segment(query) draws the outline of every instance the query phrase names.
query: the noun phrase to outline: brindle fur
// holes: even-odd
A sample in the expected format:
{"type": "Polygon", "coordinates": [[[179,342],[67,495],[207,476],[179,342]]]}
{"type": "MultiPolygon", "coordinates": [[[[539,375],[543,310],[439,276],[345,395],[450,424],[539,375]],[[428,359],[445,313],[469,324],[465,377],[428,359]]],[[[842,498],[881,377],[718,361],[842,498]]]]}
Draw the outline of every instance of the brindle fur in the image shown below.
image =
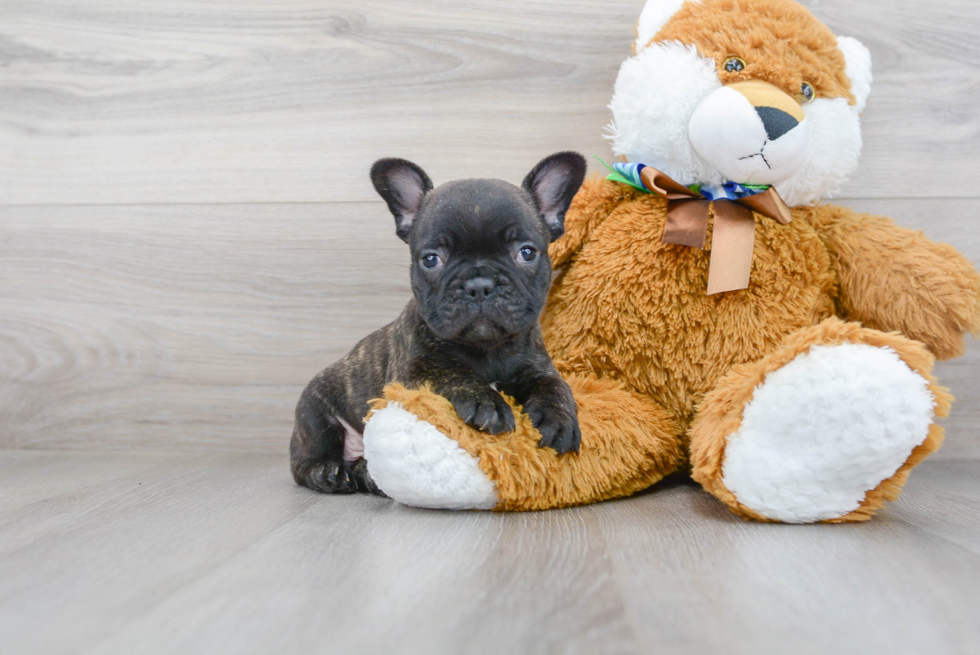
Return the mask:
{"type": "Polygon", "coordinates": [[[381,396],[384,385],[395,381],[411,388],[427,385],[451,401],[459,416],[471,426],[496,435],[514,429],[513,413],[493,386],[518,400],[542,436],[540,445],[564,453],[578,450],[580,439],[575,403],[569,388],[557,372],[545,348],[538,321],[550,282],[551,268],[546,245],[561,234],[564,212],[584,177],[585,161],[576,153],[560,153],[544,160],[529,175],[521,189],[497,180],[467,180],[449,183],[431,192],[431,183],[419,167],[403,160],[380,160],[371,171],[373,180],[395,216],[398,235],[411,245],[413,298],[396,320],[360,341],[349,354],[317,375],[300,396],[290,448],[292,473],[297,483],[323,493],[380,492],[371,479],[364,461],[344,462],[345,429],[338,417],[362,434],[369,401],[381,396]],[[423,266],[422,259],[427,253],[437,253],[445,263],[434,271],[423,266]],[[536,259],[528,264],[519,258],[521,246],[536,249],[536,259]]]}

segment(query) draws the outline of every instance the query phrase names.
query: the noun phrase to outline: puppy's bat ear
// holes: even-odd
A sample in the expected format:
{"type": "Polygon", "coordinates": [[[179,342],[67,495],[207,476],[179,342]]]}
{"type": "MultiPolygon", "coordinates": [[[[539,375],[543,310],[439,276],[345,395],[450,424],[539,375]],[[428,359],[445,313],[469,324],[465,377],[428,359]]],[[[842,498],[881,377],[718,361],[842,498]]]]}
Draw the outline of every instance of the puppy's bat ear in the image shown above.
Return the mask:
{"type": "Polygon", "coordinates": [[[407,242],[416,216],[425,196],[433,187],[431,180],[421,168],[412,162],[403,159],[385,158],[374,162],[370,173],[372,182],[376,190],[386,202],[395,219],[397,236],[407,242]]]}
{"type": "Polygon", "coordinates": [[[586,159],[576,152],[560,152],[547,157],[537,164],[524,180],[522,186],[530,194],[551,232],[553,242],[563,234],[565,213],[582,184],[586,173],[586,159]]]}

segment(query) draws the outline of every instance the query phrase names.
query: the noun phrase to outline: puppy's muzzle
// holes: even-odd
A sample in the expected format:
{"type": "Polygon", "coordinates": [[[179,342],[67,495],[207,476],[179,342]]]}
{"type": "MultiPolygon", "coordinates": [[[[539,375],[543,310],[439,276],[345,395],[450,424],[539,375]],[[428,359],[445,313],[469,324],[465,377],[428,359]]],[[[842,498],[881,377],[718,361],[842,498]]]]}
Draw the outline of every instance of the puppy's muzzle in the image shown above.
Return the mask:
{"type": "Polygon", "coordinates": [[[470,279],[465,282],[463,286],[464,291],[468,298],[475,302],[480,302],[490,299],[496,290],[496,285],[494,281],[487,277],[478,276],[470,279]]]}

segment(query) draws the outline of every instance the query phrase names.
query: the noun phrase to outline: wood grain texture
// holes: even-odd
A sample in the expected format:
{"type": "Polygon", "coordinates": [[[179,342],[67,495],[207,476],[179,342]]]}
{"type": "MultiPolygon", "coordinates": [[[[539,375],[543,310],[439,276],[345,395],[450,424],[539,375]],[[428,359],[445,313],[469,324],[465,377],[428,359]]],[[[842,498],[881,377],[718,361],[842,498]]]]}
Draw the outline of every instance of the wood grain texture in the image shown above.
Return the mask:
{"type": "MultiPolygon", "coordinates": [[[[629,47],[642,0],[608,3],[579,0],[507,0],[490,4],[444,0],[374,0],[360,3],[302,0],[213,1],[87,0],[76,4],[50,0],[5,0],[0,11],[0,204],[212,203],[362,201],[374,198],[363,172],[377,156],[405,156],[420,162],[438,182],[461,176],[514,177],[544,155],[561,148],[608,155],[602,135],[613,81],[629,47]]],[[[860,171],[843,192],[848,197],[973,197],[980,164],[975,154],[980,146],[980,5],[973,0],[939,0],[925,10],[916,0],[810,0],[805,3],[837,32],[863,38],[874,54],[876,83],[865,117],[865,154],[860,171]]]]}
{"type": "MultiPolygon", "coordinates": [[[[367,182],[366,168],[376,156],[398,154],[420,160],[438,181],[465,175],[497,176],[516,182],[541,155],[563,147],[606,153],[602,132],[611,85],[642,3],[528,2],[477,3],[404,1],[346,3],[303,0],[207,3],[91,0],[69,4],[47,0],[7,0],[0,8],[0,267],[0,447],[113,447],[269,450],[283,449],[295,400],[306,381],[365,335],[393,318],[407,299],[406,252],[367,182]]],[[[941,0],[925,14],[910,0],[854,3],[826,0],[806,3],[836,31],[863,38],[876,56],[876,89],[866,115],[866,155],[860,174],[845,191],[856,208],[887,214],[963,249],[975,261],[980,260],[980,234],[973,224],[976,192],[980,45],[980,5],[968,0],[941,0]]],[[[940,365],[940,374],[960,399],[947,425],[951,436],[939,458],[980,457],[980,398],[976,347],[966,358],[940,365]]]]}
{"type": "MultiPolygon", "coordinates": [[[[380,203],[214,206],[0,207],[0,447],[63,448],[137,448],[260,451],[284,451],[291,428],[293,407],[303,387],[314,374],[349,350],[360,338],[395,318],[409,297],[406,246],[393,235],[393,221],[380,203]]],[[[872,201],[853,202],[855,208],[887,215],[938,240],[955,242],[974,262],[980,261],[980,230],[962,218],[974,211],[974,201],[872,201]]],[[[980,393],[976,384],[980,350],[972,342],[967,357],[940,365],[938,373],[959,399],[946,423],[950,437],[936,458],[980,458],[980,393]]]]}
{"type": "MultiPolygon", "coordinates": [[[[409,296],[406,249],[366,179],[371,160],[392,154],[417,160],[439,182],[469,175],[517,180],[543,155],[563,148],[608,155],[602,136],[611,89],[643,0],[612,3],[546,0],[458,1],[192,0],[3,0],[0,20],[0,653],[528,652],[691,653],[975,653],[980,651],[980,463],[980,347],[938,369],[957,397],[944,450],[914,472],[902,498],[871,524],[858,526],[775,526],[742,523],[696,486],[672,480],[629,500],[570,510],[518,515],[425,512],[374,497],[320,497],[291,484],[285,454],[294,403],[308,378],[396,314],[409,296]]],[[[857,209],[891,216],[980,260],[976,180],[980,170],[980,5],[974,0],[862,0],[803,0],[834,31],[863,39],[874,55],[876,84],[864,118],[866,151],[859,172],[843,193],[857,209]]]]}
{"type": "Polygon", "coordinates": [[[0,340],[0,444],[9,447],[219,447],[243,450],[285,448],[292,425],[292,410],[304,385],[321,369],[345,353],[357,340],[395,318],[409,297],[406,245],[394,237],[394,223],[381,203],[355,205],[90,207],[84,208],[9,208],[0,210],[0,340]]]}
{"type": "Polygon", "coordinates": [[[980,462],[926,463],[913,475],[902,499],[870,524],[843,526],[784,526],[743,523],[696,486],[673,481],[636,498],[582,508],[527,514],[452,513],[415,510],[378,497],[322,497],[291,484],[284,455],[4,452],[0,457],[0,647],[3,653],[282,653],[286,652],[415,653],[842,653],[975,653],[979,648],[980,579],[980,462]]]}

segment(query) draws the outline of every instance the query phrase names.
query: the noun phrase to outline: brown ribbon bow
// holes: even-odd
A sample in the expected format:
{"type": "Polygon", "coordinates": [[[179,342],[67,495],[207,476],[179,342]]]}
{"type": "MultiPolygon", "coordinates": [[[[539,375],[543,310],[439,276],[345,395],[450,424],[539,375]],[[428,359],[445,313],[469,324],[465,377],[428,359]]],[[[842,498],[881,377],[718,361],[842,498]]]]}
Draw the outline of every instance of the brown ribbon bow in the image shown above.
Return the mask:
{"type": "Polygon", "coordinates": [[[765,192],[741,199],[709,201],[700,194],[677,182],[659,170],[646,166],[640,173],[644,185],[652,192],[668,200],[667,218],[662,239],[663,243],[689,246],[704,249],[711,206],[714,210],[714,225],[711,255],[709,264],[708,295],[748,288],[754,243],[755,223],[753,212],[769,217],[784,225],[792,221],[792,212],[772,186],[765,192]]]}

